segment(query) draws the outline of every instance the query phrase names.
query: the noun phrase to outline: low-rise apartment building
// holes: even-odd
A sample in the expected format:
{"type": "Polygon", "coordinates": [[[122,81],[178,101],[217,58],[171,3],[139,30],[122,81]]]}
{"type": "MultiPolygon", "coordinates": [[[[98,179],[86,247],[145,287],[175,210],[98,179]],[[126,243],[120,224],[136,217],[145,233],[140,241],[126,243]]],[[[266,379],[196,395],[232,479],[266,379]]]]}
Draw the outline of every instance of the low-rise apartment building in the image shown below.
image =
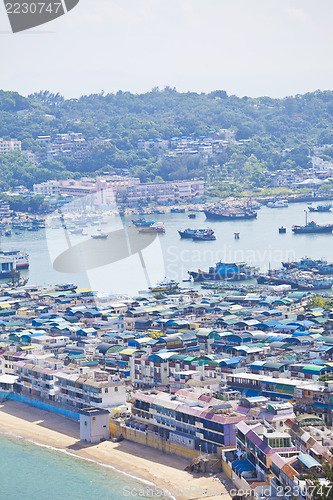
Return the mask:
{"type": "Polygon", "coordinates": [[[0,154],[6,154],[11,153],[15,151],[21,151],[21,142],[16,139],[5,140],[2,138],[0,138],[0,154]]]}
{"type": "Polygon", "coordinates": [[[94,406],[102,408],[107,408],[118,407],[124,405],[126,401],[126,390],[124,382],[120,380],[117,376],[112,377],[107,372],[95,371],[89,371],[80,375],[76,372],[67,372],[57,373],[57,386],[59,390],[56,398],[58,402],[80,409],[89,406],[94,406]]]}
{"type": "Polygon", "coordinates": [[[214,398],[181,390],[173,395],[163,392],[155,394],[146,394],[138,391],[133,395],[132,416],[126,423],[127,426],[139,429],[143,432],[153,433],[163,439],[208,454],[217,454],[219,448],[233,446],[236,442],[234,425],[245,419],[244,415],[232,410],[230,406],[214,398]]]}

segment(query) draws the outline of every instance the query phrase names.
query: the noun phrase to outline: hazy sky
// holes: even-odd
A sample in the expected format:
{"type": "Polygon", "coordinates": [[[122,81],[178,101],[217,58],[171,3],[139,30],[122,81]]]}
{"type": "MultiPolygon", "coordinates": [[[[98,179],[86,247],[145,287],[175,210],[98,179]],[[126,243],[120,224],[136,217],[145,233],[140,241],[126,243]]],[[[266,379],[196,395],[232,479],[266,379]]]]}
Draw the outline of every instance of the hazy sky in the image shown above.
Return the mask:
{"type": "Polygon", "coordinates": [[[332,49],[333,45],[333,0],[80,0],[78,6],[64,16],[35,30],[17,34],[11,34],[8,20],[2,1],[0,5],[0,37],[2,62],[0,88],[18,91],[24,95],[43,89],[59,91],[68,98],[99,91],[112,92],[120,89],[143,93],[155,86],[175,86],[180,91],[204,92],[222,88],[230,94],[254,96],[265,95],[279,97],[321,89],[333,89],[332,49]]]}

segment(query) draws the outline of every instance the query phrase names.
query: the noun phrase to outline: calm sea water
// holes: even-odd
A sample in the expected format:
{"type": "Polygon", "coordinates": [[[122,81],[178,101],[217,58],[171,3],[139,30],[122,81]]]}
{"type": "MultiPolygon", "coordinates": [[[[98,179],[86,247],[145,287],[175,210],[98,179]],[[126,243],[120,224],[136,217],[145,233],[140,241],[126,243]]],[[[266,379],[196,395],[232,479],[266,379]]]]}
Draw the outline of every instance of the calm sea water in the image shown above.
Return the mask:
{"type": "Polygon", "coordinates": [[[153,488],[108,468],[67,455],[63,453],[38,446],[27,442],[23,440],[5,436],[0,436],[0,500],[113,500],[142,497],[155,498],[169,498],[160,491],[159,495],[153,493],[153,488]]]}
{"type": "MultiPolygon", "coordinates": [[[[26,250],[30,255],[30,271],[23,274],[29,277],[29,285],[45,285],[72,282],[82,287],[90,287],[103,293],[118,293],[132,295],[165,277],[179,281],[187,279],[189,270],[206,269],[221,259],[225,261],[244,261],[259,266],[262,271],[281,266],[281,261],[309,256],[315,258],[324,257],[333,262],[333,234],[313,235],[294,235],[291,230],[292,224],[304,224],[306,203],[297,203],[281,209],[261,208],[258,212],[258,219],[248,221],[207,221],[203,213],[198,213],[195,220],[188,219],[188,214],[176,214],[154,215],[145,217],[165,224],[166,233],[158,236],[154,242],[142,250],[141,254],[133,252],[130,257],[120,258],[115,262],[99,267],[99,253],[106,241],[99,240],[93,269],[80,274],[59,273],[53,269],[53,260],[70,246],[83,245],[87,241],[91,241],[90,235],[97,232],[96,226],[89,226],[83,229],[88,235],[65,235],[61,229],[50,229],[37,232],[23,232],[10,238],[2,237],[2,249],[12,248],[26,250]],[[189,227],[212,227],[216,234],[216,241],[208,242],[196,242],[180,239],[178,230],[189,227]],[[287,234],[278,234],[278,228],[283,225],[287,228],[287,234]],[[234,232],[240,232],[240,240],[234,240],[234,232]]],[[[101,228],[103,232],[115,231],[131,225],[131,219],[137,217],[109,217],[101,228]]],[[[309,214],[309,219],[323,224],[333,222],[333,213],[309,214]]],[[[144,236],[138,233],[137,240],[138,246],[142,244],[144,236]]],[[[117,237],[113,244],[117,245],[117,237]]]]}

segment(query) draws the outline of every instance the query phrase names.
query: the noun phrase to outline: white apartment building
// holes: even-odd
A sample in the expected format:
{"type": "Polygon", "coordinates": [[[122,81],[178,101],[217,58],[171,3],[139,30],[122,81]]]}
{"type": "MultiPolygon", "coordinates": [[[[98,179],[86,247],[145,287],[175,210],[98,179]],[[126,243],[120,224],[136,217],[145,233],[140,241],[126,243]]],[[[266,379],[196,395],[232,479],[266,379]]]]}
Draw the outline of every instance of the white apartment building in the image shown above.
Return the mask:
{"type": "Polygon", "coordinates": [[[79,374],[75,372],[64,371],[57,374],[57,385],[59,389],[56,399],[59,403],[65,404],[79,409],[91,406],[103,408],[112,408],[121,406],[126,403],[126,392],[125,383],[116,376],[111,376],[106,372],[89,370],[85,373],[79,374]]]}
{"type": "Polygon", "coordinates": [[[21,151],[21,142],[16,139],[11,139],[7,141],[2,138],[0,138],[0,154],[7,154],[16,151],[21,151]]]}

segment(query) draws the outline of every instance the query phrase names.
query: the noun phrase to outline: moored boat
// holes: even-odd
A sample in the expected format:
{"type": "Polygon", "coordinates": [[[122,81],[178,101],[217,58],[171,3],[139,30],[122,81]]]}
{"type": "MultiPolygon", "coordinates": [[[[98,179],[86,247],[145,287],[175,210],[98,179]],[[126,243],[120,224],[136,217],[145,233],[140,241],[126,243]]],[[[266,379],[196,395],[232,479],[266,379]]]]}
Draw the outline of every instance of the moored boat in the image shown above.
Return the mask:
{"type": "Polygon", "coordinates": [[[169,292],[173,291],[178,290],[179,286],[179,283],[173,280],[169,280],[165,279],[154,286],[153,287],[149,287],[150,292],[169,292]]]}
{"type": "Polygon", "coordinates": [[[141,219],[133,220],[132,221],[133,224],[137,227],[148,227],[153,225],[155,221],[152,220],[148,221],[146,219],[142,218],[141,219]]]}
{"type": "Polygon", "coordinates": [[[288,200],[286,199],[276,199],[276,200],[268,202],[267,205],[267,207],[274,208],[287,208],[288,206],[288,200]]]}
{"type": "Polygon", "coordinates": [[[172,208],[170,211],[170,213],[185,213],[185,208],[172,208]]]}
{"type": "Polygon", "coordinates": [[[331,289],[332,288],[333,280],[325,278],[319,278],[315,276],[313,272],[286,271],[284,268],[280,270],[273,270],[268,272],[268,274],[259,276],[257,279],[257,284],[282,285],[289,285],[292,289],[296,289],[310,291],[318,290],[331,289]]]}
{"type": "Polygon", "coordinates": [[[193,241],[212,241],[216,240],[216,235],[215,237],[214,231],[207,231],[203,233],[195,233],[192,237],[193,241]]]}
{"type": "Polygon", "coordinates": [[[233,209],[227,208],[212,208],[204,210],[205,215],[208,220],[240,220],[255,219],[257,216],[257,211],[250,209],[231,208],[233,209]]]}
{"type": "Polygon", "coordinates": [[[18,250],[1,250],[0,253],[0,257],[8,258],[10,259],[14,259],[16,264],[14,269],[21,270],[29,269],[29,254],[25,252],[18,250]]]}
{"type": "Polygon", "coordinates": [[[325,205],[319,205],[315,207],[309,206],[308,209],[310,212],[314,212],[318,213],[323,212],[331,212],[332,204],[327,204],[325,205]]]}
{"type": "Polygon", "coordinates": [[[164,223],[158,223],[158,224],[145,227],[139,227],[138,230],[141,233],[165,233],[165,228],[163,224],[164,223]]]}
{"type": "Polygon", "coordinates": [[[255,278],[257,276],[259,269],[253,266],[248,265],[244,262],[236,262],[226,263],[220,261],[213,267],[209,267],[209,271],[203,271],[199,269],[197,272],[189,271],[188,274],[192,277],[195,282],[208,281],[218,281],[222,280],[239,281],[247,280],[255,278]]]}
{"type": "Polygon", "coordinates": [[[309,222],[308,221],[307,214],[307,210],[304,210],[305,214],[305,226],[296,225],[292,226],[292,231],[296,234],[309,234],[328,233],[332,233],[333,229],[333,224],[320,225],[313,221],[309,222]]]}
{"type": "Polygon", "coordinates": [[[182,239],[192,239],[196,236],[199,235],[210,234],[214,234],[213,230],[209,228],[200,228],[196,229],[192,228],[188,228],[182,231],[180,230],[177,231],[182,239]]]}
{"type": "Polygon", "coordinates": [[[333,229],[333,224],[321,225],[317,224],[313,221],[312,221],[303,226],[296,225],[292,226],[292,230],[294,234],[313,234],[328,233],[332,233],[333,229]]]}

